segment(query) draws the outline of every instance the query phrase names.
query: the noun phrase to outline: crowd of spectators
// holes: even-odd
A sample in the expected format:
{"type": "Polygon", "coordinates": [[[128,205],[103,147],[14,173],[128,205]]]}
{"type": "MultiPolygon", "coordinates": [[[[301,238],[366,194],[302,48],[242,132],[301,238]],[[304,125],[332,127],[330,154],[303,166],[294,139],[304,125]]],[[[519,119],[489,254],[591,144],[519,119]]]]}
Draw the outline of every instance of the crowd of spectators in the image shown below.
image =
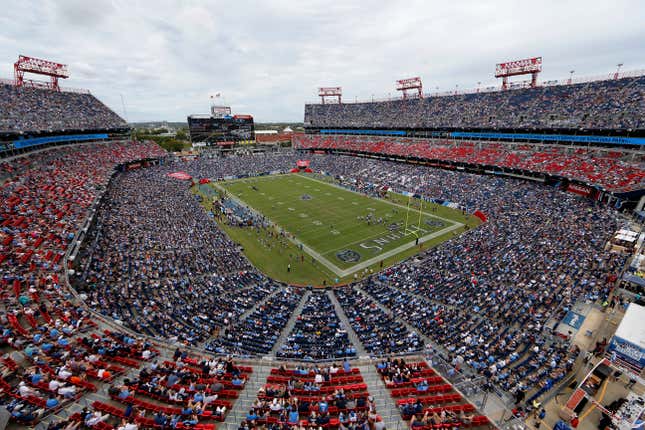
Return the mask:
{"type": "Polygon", "coordinates": [[[208,156],[200,157],[187,164],[182,165],[193,177],[198,178],[223,179],[229,177],[240,175],[254,176],[260,174],[267,174],[273,172],[278,172],[285,173],[294,168],[298,159],[297,154],[292,151],[285,151],[281,152],[272,152],[253,154],[248,154],[229,155],[223,158],[212,156],[208,156]]]}
{"type": "Polygon", "coordinates": [[[68,92],[26,87],[18,87],[8,84],[0,84],[0,110],[3,114],[0,118],[0,133],[17,133],[44,132],[66,130],[100,130],[121,129],[127,126],[125,121],[91,94],[85,93],[68,92]]]}
{"type": "Polygon", "coordinates": [[[238,355],[253,354],[266,354],[271,351],[302,297],[302,290],[294,287],[284,287],[270,297],[263,303],[259,304],[251,314],[241,321],[229,324],[218,337],[209,342],[205,347],[207,350],[220,353],[233,353],[238,355]]]}
{"type": "Polygon", "coordinates": [[[329,359],[347,357],[355,357],[356,349],[349,339],[346,328],[340,320],[330,299],[325,292],[312,292],[297,318],[293,329],[276,353],[278,357],[291,359],[312,360],[329,359]]]}
{"type": "Polygon", "coordinates": [[[409,331],[404,324],[393,315],[381,309],[376,302],[353,288],[344,288],[333,291],[349,320],[354,331],[358,336],[368,353],[373,354],[392,354],[409,353],[423,350],[424,344],[417,333],[409,331]]]}
{"type": "MultiPolygon", "coordinates": [[[[419,260],[399,264],[360,284],[377,301],[449,351],[451,360],[471,367],[509,391],[522,392],[539,384],[552,385],[567,372],[576,351],[551,341],[545,326],[550,321],[559,321],[578,299],[605,300],[624,262],[624,257],[604,250],[605,242],[620,225],[617,215],[610,209],[574,195],[536,184],[353,157],[335,157],[333,172],[339,175],[353,175],[358,181],[385,185],[447,201],[459,202],[471,212],[478,208],[488,216],[488,222],[444,244],[423,253],[419,260]]],[[[332,169],[331,164],[323,164],[323,168],[332,169]]]]}
{"type": "Polygon", "coordinates": [[[133,364],[132,356],[142,360],[154,356],[154,350],[148,342],[118,333],[92,333],[92,339],[85,334],[96,330],[96,325],[62,283],[62,260],[78,229],[87,216],[91,205],[104,189],[116,165],[137,160],[165,156],[165,152],[155,144],[136,142],[111,142],[64,147],[35,153],[0,163],[0,193],[4,204],[0,213],[1,236],[0,263],[2,270],[2,306],[0,310],[1,343],[6,353],[1,360],[2,402],[10,412],[13,420],[29,425],[77,400],[81,396],[96,389],[96,384],[107,381],[124,372],[123,363],[133,364]],[[17,350],[24,359],[16,361],[11,356],[17,350]]]}
{"type": "Polygon", "coordinates": [[[578,180],[593,185],[598,185],[610,191],[627,191],[645,188],[645,166],[642,156],[624,152],[617,149],[583,148],[559,147],[555,145],[547,147],[527,144],[510,146],[498,143],[444,140],[334,135],[298,135],[294,137],[295,146],[302,149],[313,149],[338,150],[434,160],[521,170],[552,175],[556,175],[578,180]]]}
{"type": "Polygon", "coordinates": [[[502,91],[452,95],[448,96],[393,100],[377,102],[331,104],[305,104],[304,127],[331,128],[347,127],[358,128],[429,128],[458,129],[468,128],[503,129],[574,129],[633,130],[645,128],[645,75],[611,80],[602,80],[570,85],[542,86],[502,91]]]}
{"type": "Polygon", "coordinates": [[[474,405],[468,402],[448,383],[424,362],[407,362],[402,358],[384,360],[377,364],[377,369],[387,387],[390,391],[391,396],[395,398],[403,419],[408,421],[411,429],[425,429],[449,427],[454,428],[475,427],[489,424],[488,417],[477,415],[474,405]]]}
{"type": "MultiPolygon", "coordinates": [[[[1,346],[20,353],[20,364],[9,354],[0,357],[0,401],[19,424],[30,425],[133,369],[139,370],[137,378],[112,387],[109,394],[126,409],[99,402],[58,427],[69,429],[123,419],[119,428],[184,425],[210,430],[203,420],[223,419],[251,371],[234,365],[231,359],[192,358],[179,349],[171,361],[160,363],[152,341],[126,331],[100,330],[80,302],[64,287],[62,260],[95,199],[104,196],[77,262],[74,284],[87,305],[134,331],[207,348],[218,353],[269,354],[302,299],[303,290],[277,284],[254,269],[239,250],[216,226],[185,183],[166,175],[181,169],[199,179],[289,171],[300,156],[297,152],[170,161],[160,166],[125,172],[110,179],[116,164],[166,155],[156,144],[136,142],[110,142],[46,150],[0,163],[0,265],[2,269],[1,346]]],[[[520,400],[553,387],[570,370],[579,351],[549,332],[578,299],[605,301],[625,259],[604,249],[606,239],[621,225],[616,213],[603,205],[539,184],[355,157],[312,154],[312,169],[352,180],[359,191],[364,183],[417,193],[436,200],[457,202],[470,212],[479,209],[487,215],[488,222],[433,249],[423,251],[417,259],[398,264],[335,294],[352,326],[344,327],[327,292],[309,292],[293,328],[276,350],[279,358],[305,360],[352,358],[357,353],[346,330],[353,329],[371,355],[417,351],[424,347],[423,334],[442,348],[455,371],[467,366],[520,400]]],[[[463,124],[496,127],[504,121],[513,126],[543,127],[554,126],[633,128],[642,125],[642,78],[456,97],[463,114],[463,124]],[[484,105],[498,105],[493,116],[484,105]],[[587,110],[581,118],[575,108],[587,110]]],[[[349,429],[379,427],[371,398],[347,362],[322,369],[277,369],[278,379],[264,387],[241,427],[254,429],[259,421],[276,430],[284,424],[318,426],[330,424],[349,429]]],[[[0,119],[0,132],[121,127],[121,119],[91,96],[0,86],[0,101],[9,117],[0,119]]],[[[592,179],[602,171],[598,184],[634,186],[641,183],[643,171],[609,156],[606,161],[581,153],[574,163],[557,151],[514,158],[497,147],[468,151],[464,144],[439,150],[454,159],[533,166],[592,179]]],[[[371,110],[378,104],[353,105],[354,112],[309,106],[308,118],[337,110],[365,126],[416,124],[431,118],[443,127],[451,107],[417,100],[384,104],[383,113],[371,110]]],[[[425,154],[424,144],[415,141],[386,144],[364,140],[359,144],[338,138],[333,145],[365,145],[367,152],[382,152],[385,145],[401,153],[425,154]]],[[[413,427],[471,421],[471,416],[444,416],[433,410],[413,420],[413,427]]],[[[430,385],[413,381],[406,372],[419,370],[397,364],[387,383],[414,383],[417,391],[430,385]]],[[[331,115],[316,125],[350,126],[331,115]]]]}
{"type": "Polygon", "coordinates": [[[335,364],[323,367],[315,366],[309,369],[301,366],[295,369],[288,369],[283,366],[278,369],[272,369],[266,385],[260,388],[257,399],[253,404],[239,428],[246,430],[261,428],[268,428],[274,430],[292,428],[338,428],[342,430],[350,430],[367,429],[384,430],[384,424],[381,417],[377,415],[375,404],[358,369],[350,366],[349,362],[344,361],[342,366],[335,364]]]}
{"type": "Polygon", "coordinates": [[[83,293],[87,303],[109,316],[138,331],[195,344],[204,341],[223,327],[237,320],[239,316],[271,292],[276,286],[252,268],[233,242],[213,224],[212,220],[190,191],[187,183],[170,177],[153,168],[129,172],[116,178],[97,214],[97,226],[86,242],[88,246],[80,256],[80,265],[84,268],[82,278],[76,278],[79,292],[83,293]]]}
{"type": "Polygon", "coordinates": [[[90,231],[79,256],[79,274],[72,280],[87,302],[102,313],[139,332],[196,345],[202,344],[211,351],[241,354],[261,354],[269,352],[298,301],[298,296],[290,287],[271,297],[242,321],[238,321],[241,315],[282,287],[255,270],[245,258],[238,247],[221,232],[190,190],[189,184],[166,175],[178,170],[185,170],[195,178],[222,178],[242,174],[258,174],[273,171],[286,171],[295,165],[296,154],[290,152],[253,156],[232,156],[224,158],[202,157],[187,163],[180,160],[151,168],[127,172],[115,178],[97,212],[96,225],[90,231]]]}
{"type": "MultiPolygon", "coordinates": [[[[424,343],[402,320],[443,347],[457,366],[469,366],[512,393],[523,393],[531,387],[549,387],[564,376],[577,352],[551,338],[545,328],[550,321],[558,321],[577,299],[604,300],[624,259],[603,249],[605,241],[620,225],[616,213],[602,205],[543,185],[385,161],[345,156],[311,155],[312,167],[338,177],[352,178],[358,190],[363,183],[413,192],[439,200],[458,202],[470,212],[480,209],[490,221],[436,248],[423,252],[419,259],[396,265],[358,284],[360,289],[335,292],[356,333],[370,354],[401,353],[423,349],[424,343]]],[[[207,348],[220,353],[265,354],[271,351],[300,300],[302,291],[276,284],[250,266],[241,253],[213,223],[189,189],[189,184],[167,176],[170,171],[184,170],[197,178],[289,170],[300,156],[295,152],[266,155],[177,161],[117,175],[109,185],[79,257],[79,272],[73,279],[88,305],[139,332],[195,344],[206,341],[207,348]],[[239,317],[256,306],[244,320],[239,317]]],[[[86,208],[107,182],[110,169],[93,160],[106,160],[122,151],[133,151],[125,145],[113,147],[114,153],[91,152],[110,145],[90,146],[91,158],[70,150],[50,151],[1,165],[7,179],[2,188],[13,205],[6,209],[4,234],[25,238],[25,242],[10,241],[3,250],[4,284],[15,288],[13,316],[26,320],[30,314],[43,319],[48,312],[56,313],[62,299],[44,307],[29,302],[42,291],[59,291],[58,266],[35,252],[30,260],[22,261],[23,252],[12,248],[35,240],[28,225],[12,221],[14,217],[39,213],[37,225],[43,231],[62,231],[62,244],[68,243],[86,208]],[[69,200],[62,217],[49,206],[53,196],[69,200]],[[37,186],[62,174],[74,177],[45,187],[37,186]],[[22,198],[26,193],[50,192],[43,197],[22,198]],[[7,191],[22,190],[20,202],[7,191]],[[85,192],[69,190],[70,184],[85,192]],[[44,270],[52,271],[46,276],[37,275],[44,270]],[[62,172],[63,161],[71,165],[62,172]]],[[[355,351],[327,293],[310,293],[292,331],[278,348],[278,357],[304,360],[355,356],[355,351]]],[[[87,354],[97,354],[100,345],[86,344],[87,354]]],[[[104,354],[114,348],[107,343],[104,354]]]]}
{"type": "Polygon", "coordinates": [[[0,195],[4,203],[0,211],[0,262],[3,266],[3,282],[19,282],[24,288],[37,282],[41,272],[51,275],[60,271],[60,261],[81,223],[87,215],[86,211],[107,183],[109,177],[116,165],[137,159],[162,156],[166,153],[156,145],[147,143],[117,142],[113,143],[86,145],[42,152],[0,163],[0,195]]]}
{"type": "Polygon", "coordinates": [[[161,417],[155,416],[155,419],[162,418],[168,425],[174,418],[184,422],[188,421],[195,425],[199,422],[199,418],[214,419],[222,421],[232,405],[232,400],[238,397],[239,390],[243,389],[251,369],[238,367],[230,357],[190,359],[184,350],[175,349],[174,361],[154,362],[141,370],[135,380],[126,379],[121,386],[111,386],[109,393],[113,400],[128,405],[134,405],[143,410],[162,413],[161,417]],[[169,406],[162,410],[158,410],[156,401],[169,406]]]}
{"type": "MultiPolygon", "coordinates": [[[[311,155],[312,166],[333,175],[356,179],[355,185],[368,184],[409,191],[440,200],[457,202],[471,212],[480,208],[490,220],[478,228],[422,255],[430,264],[405,263],[389,269],[361,285],[386,311],[356,290],[336,293],[359,337],[372,355],[421,349],[424,343],[402,325],[401,318],[447,349],[459,360],[492,378],[504,388],[526,387],[537,374],[544,380],[559,378],[569,362],[569,353],[540,336],[548,319],[558,320],[578,298],[597,299],[608,293],[609,282],[622,264],[622,258],[602,250],[606,238],[620,225],[613,211],[574,195],[536,184],[348,156],[311,155]],[[543,348],[531,353],[527,345],[535,340],[543,348]],[[518,314],[511,310],[528,305],[527,312],[518,314]],[[557,366],[545,376],[554,356],[557,366]]],[[[219,256],[224,245],[209,253],[209,262],[200,257],[201,248],[225,239],[212,227],[184,183],[166,178],[165,173],[180,168],[197,177],[218,177],[289,169],[298,157],[294,152],[272,155],[204,159],[124,174],[110,199],[114,204],[98,214],[102,230],[113,224],[120,227],[97,242],[85,287],[89,302],[127,324],[147,326],[154,332],[188,339],[186,328],[193,341],[205,339],[217,332],[207,345],[212,351],[261,354],[271,350],[297,302],[295,295],[282,291],[260,305],[243,321],[236,320],[252,303],[229,304],[228,297],[239,298],[236,280],[224,277],[215,290],[203,290],[197,273],[218,273],[235,262],[217,264],[218,258],[244,259],[237,250],[226,257],[219,256]],[[123,278],[130,274],[163,278],[181,270],[175,250],[170,256],[147,249],[175,249],[191,236],[208,235],[198,249],[189,248],[185,264],[190,264],[190,288],[181,287],[182,283],[134,282],[123,278]],[[119,261],[134,255],[136,262],[112,271],[114,278],[99,279],[107,275],[106,254],[119,261]],[[123,236],[138,228],[136,246],[125,252],[123,236]],[[201,291],[216,291],[218,307],[214,312],[205,312],[212,305],[201,291]],[[155,226],[171,224],[178,213],[188,226],[159,230],[155,226]],[[209,319],[197,319],[193,308],[209,315],[209,319]],[[153,295],[154,307],[138,298],[153,295]],[[119,297],[131,297],[123,306],[119,297]],[[159,264],[170,269],[156,270],[159,264]]],[[[308,302],[284,345],[278,346],[279,357],[312,359],[354,352],[327,296],[316,293],[308,302]]],[[[279,288],[245,265],[246,290],[265,289],[257,297],[261,299],[279,288]]]]}

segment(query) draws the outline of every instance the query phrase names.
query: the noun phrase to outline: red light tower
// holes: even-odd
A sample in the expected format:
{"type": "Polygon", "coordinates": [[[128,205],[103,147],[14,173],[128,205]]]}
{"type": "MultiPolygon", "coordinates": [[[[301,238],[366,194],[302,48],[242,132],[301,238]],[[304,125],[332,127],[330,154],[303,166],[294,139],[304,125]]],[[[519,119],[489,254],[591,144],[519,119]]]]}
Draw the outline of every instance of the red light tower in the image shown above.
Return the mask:
{"type": "Polygon", "coordinates": [[[532,58],[501,63],[497,64],[496,67],[495,78],[503,77],[502,86],[503,90],[508,88],[508,77],[522,75],[531,74],[532,76],[530,87],[535,87],[537,84],[537,74],[542,71],[542,57],[536,57],[532,58]]]}
{"type": "Polygon", "coordinates": [[[24,74],[27,73],[31,73],[48,76],[50,77],[50,83],[44,85],[51,89],[59,91],[58,78],[66,79],[70,76],[67,69],[67,65],[41,59],[20,55],[17,62],[14,63],[15,85],[19,87],[25,85],[24,74]]]}
{"type": "Polygon", "coordinates": [[[321,97],[322,103],[323,104],[325,104],[326,98],[329,97],[337,97],[338,104],[341,104],[342,91],[342,87],[320,87],[319,90],[319,97],[321,97]]]}
{"type": "Polygon", "coordinates": [[[396,83],[397,85],[395,90],[403,92],[403,100],[408,98],[407,90],[417,90],[417,98],[423,98],[422,82],[420,77],[414,77],[412,78],[397,80],[396,83]]]}

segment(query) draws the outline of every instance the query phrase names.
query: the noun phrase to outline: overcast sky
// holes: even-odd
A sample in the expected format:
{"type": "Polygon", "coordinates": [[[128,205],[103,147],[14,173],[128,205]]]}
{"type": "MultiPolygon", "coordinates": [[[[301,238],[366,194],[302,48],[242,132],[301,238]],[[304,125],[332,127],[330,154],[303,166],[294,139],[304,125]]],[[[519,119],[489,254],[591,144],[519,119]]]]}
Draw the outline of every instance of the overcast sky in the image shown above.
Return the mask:
{"type": "Polygon", "coordinates": [[[624,70],[645,69],[645,0],[523,1],[464,0],[358,1],[349,0],[295,1],[207,1],[67,0],[4,2],[0,18],[0,77],[13,77],[13,63],[19,54],[42,57],[68,64],[71,75],[62,85],[90,89],[96,96],[124,117],[120,96],[124,98],[128,121],[165,120],[184,121],[190,113],[207,113],[210,104],[209,95],[220,92],[235,113],[251,113],[257,121],[302,121],[304,102],[315,100],[318,86],[342,85],[345,99],[367,99],[394,93],[394,80],[420,75],[427,90],[454,90],[456,85],[463,89],[492,84],[495,62],[537,56],[543,56],[542,80],[565,78],[573,68],[576,77],[613,73],[617,63],[624,63],[624,70]]]}

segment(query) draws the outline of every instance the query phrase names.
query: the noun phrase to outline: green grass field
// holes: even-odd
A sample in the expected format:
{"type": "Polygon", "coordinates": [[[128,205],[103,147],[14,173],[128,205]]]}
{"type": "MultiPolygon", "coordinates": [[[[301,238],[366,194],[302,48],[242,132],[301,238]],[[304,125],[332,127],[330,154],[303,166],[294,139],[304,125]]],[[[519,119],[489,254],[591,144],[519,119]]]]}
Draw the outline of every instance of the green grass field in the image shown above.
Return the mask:
{"type": "Polygon", "coordinates": [[[412,200],[408,210],[408,197],[388,193],[388,199],[371,198],[339,187],[329,182],[330,178],[323,178],[313,175],[292,174],[249,178],[210,184],[222,193],[264,216],[274,224],[275,230],[287,232],[289,240],[281,239],[271,231],[228,226],[222,226],[232,239],[242,245],[247,256],[254,265],[271,277],[291,283],[312,284],[343,282],[395,263],[416,254],[422,249],[436,245],[478,224],[478,219],[446,207],[412,200]],[[289,264],[292,270],[286,271],[289,264]]]}

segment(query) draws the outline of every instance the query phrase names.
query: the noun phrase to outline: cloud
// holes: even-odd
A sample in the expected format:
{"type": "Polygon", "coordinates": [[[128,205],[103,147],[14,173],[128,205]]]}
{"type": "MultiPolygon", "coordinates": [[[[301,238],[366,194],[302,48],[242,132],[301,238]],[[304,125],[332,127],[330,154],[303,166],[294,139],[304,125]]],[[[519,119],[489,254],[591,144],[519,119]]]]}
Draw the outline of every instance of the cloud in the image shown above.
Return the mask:
{"type": "Polygon", "coordinates": [[[321,85],[341,85],[346,99],[380,97],[394,92],[395,79],[420,75],[427,90],[475,87],[480,80],[483,86],[494,85],[493,70],[496,62],[536,55],[544,56],[543,80],[563,78],[574,68],[577,76],[609,74],[620,61],[626,70],[645,68],[645,3],[639,0],[618,0],[611,2],[572,0],[566,2],[547,0],[538,3],[508,0],[488,1],[463,0],[455,2],[411,0],[405,2],[354,0],[341,2],[276,0],[263,2],[242,0],[236,1],[104,0],[88,2],[81,0],[46,0],[15,3],[0,16],[0,77],[11,78],[11,65],[19,53],[69,63],[71,76],[63,85],[86,88],[119,113],[123,94],[130,120],[184,120],[188,114],[209,112],[209,94],[220,92],[236,113],[252,113],[258,121],[302,121],[304,102],[316,100],[316,88],[321,85]]]}

